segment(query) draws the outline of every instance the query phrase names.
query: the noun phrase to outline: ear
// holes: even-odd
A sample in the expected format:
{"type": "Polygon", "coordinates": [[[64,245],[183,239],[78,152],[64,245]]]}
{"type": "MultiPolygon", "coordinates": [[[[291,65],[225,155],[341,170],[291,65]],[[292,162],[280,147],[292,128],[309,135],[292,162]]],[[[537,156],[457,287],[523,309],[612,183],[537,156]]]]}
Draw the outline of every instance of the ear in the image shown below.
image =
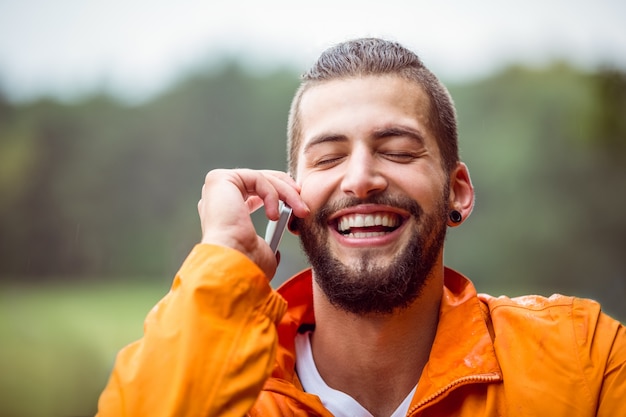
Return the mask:
{"type": "MultiPolygon", "coordinates": [[[[458,161],[457,165],[450,174],[450,180],[449,210],[457,210],[462,216],[462,221],[465,221],[470,215],[473,209],[475,195],[468,168],[464,163],[458,161]]],[[[457,226],[461,223],[454,223],[448,220],[448,226],[457,226]]]]}
{"type": "Polygon", "coordinates": [[[299,231],[299,225],[300,219],[299,219],[293,215],[293,212],[288,219],[287,227],[290,232],[294,235],[298,236],[300,234],[299,231]]]}
{"type": "MultiPolygon", "coordinates": [[[[287,228],[293,235],[298,236],[300,235],[299,227],[301,220],[302,219],[297,218],[292,212],[287,223],[287,228]]],[[[301,183],[298,179],[298,177],[293,175],[291,171],[290,170],[290,175],[295,179],[297,184],[301,187],[301,183]]]]}

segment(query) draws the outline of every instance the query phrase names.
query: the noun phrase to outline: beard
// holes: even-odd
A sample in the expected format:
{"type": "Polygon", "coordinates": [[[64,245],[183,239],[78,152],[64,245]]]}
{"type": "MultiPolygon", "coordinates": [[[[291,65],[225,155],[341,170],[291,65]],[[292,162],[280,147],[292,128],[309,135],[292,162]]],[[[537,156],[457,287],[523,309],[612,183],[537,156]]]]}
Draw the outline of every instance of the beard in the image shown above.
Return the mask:
{"type": "Polygon", "coordinates": [[[334,306],[347,312],[360,315],[373,314],[385,315],[407,307],[419,297],[428,280],[442,250],[447,228],[447,214],[446,203],[449,193],[445,189],[442,197],[433,213],[425,214],[422,208],[413,200],[406,197],[393,198],[381,195],[364,200],[352,198],[345,199],[331,206],[327,204],[311,219],[305,221],[298,218],[296,226],[300,233],[301,245],[313,269],[313,277],[328,299],[334,306]],[[394,206],[408,211],[415,221],[409,241],[401,251],[386,265],[377,264],[375,260],[376,248],[364,251],[360,258],[350,265],[344,264],[331,253],[327,243],[329,233],[328,226],[328,217],[339,209],[367,203],[394,206]]]}

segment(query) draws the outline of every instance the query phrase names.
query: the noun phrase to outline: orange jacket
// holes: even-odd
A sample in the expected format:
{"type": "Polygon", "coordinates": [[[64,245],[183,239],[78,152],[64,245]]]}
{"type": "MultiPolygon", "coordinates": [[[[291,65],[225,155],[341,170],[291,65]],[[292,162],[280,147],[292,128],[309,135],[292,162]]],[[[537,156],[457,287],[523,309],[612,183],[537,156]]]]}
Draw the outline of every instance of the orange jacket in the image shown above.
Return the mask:
{"type": "MultiPolygon", "coordinates": [[[[148,416],[292,416],[331,416],[316,396],[303,392],[294,370],[294,336],[298,330],[314,324],[310,271],[306,271],[284,284],[277,292],[272,290],[260,269],[242,254],[230,249],[208,245],[197,245],[179,271],[169,292],[146,317],[144,337],[120,351],[107,386],[99,399],[99,417],[148,416]],[[284,299],[289,301],[288,311],[284,299]]],[[[626,416],[626,330],[620,323],[603,314],[596,302],[560,296],[546,298],[534,296],[512,299],[477,295],[470,281],[454,271],[446,269],[444,296],[441,304],[439,325],[429,360],[420,378],[408,416],[626,416]]]]}

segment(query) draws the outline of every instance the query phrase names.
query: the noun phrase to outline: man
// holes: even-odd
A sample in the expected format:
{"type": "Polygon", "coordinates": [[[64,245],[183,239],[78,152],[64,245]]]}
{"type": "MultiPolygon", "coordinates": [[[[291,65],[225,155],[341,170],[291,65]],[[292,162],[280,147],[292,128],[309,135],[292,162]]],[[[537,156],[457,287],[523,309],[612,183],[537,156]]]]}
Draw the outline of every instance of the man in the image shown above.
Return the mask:
{"type": "Polygon", "coordinates": [[[446,229],[461,224],[473,210],[474,192],[467,167],[459,161],[454,107],[447,91],[414,54],[397,44],[376,39],[359,39],[328,49],[305,76],[292,105],[289,123],[289,174],[274,171],[216,170],[207,174],[199,206],[203,237],[182,266],[168,295],[147,315],[144,338],[120,351],[108,385],[99,400],[100,416],[451,416],[626,416],[626,331],[621,324],[603,314],[596,302],[566,297],[526,297],[514,300],[477,295],[469,279],[443,266],[443,246],[446,229]],[[277,268],[277,258],[254,228],[249,214],[263,205],[270,220],[278,218],[279,199],[293,207],[292,231],[298,234],[312,267],[273,291],[268,283],[277,268]]]}

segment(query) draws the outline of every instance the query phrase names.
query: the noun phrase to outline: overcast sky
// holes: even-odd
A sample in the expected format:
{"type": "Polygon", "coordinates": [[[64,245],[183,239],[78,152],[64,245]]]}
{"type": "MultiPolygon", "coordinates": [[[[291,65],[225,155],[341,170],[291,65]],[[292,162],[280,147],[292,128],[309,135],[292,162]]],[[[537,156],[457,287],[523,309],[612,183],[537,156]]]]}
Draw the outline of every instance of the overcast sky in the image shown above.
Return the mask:
{"type": "Polygon", "coordinates": [[[260,69],[286,64],[302,72],[324,48],[348,38],[364,36],[380,36],[399,41],[419,53],[425,63],[444,79],[465,79],[483,75],[508,63],[517,62],[539,65],[556,58],[562,58],[587,68],[608,64],[626,69],[626,0],[527,0],[523,1],[469,0],[426,1],[412,0],[319,0],[315,1],[247,0],[0,0],[0,84],[9,97],[27,99],[45,93],[66,97],[101,87],[129,97],[146,97],[164,88],[184,70],[225,52],[243,57],[260,69]]]}

